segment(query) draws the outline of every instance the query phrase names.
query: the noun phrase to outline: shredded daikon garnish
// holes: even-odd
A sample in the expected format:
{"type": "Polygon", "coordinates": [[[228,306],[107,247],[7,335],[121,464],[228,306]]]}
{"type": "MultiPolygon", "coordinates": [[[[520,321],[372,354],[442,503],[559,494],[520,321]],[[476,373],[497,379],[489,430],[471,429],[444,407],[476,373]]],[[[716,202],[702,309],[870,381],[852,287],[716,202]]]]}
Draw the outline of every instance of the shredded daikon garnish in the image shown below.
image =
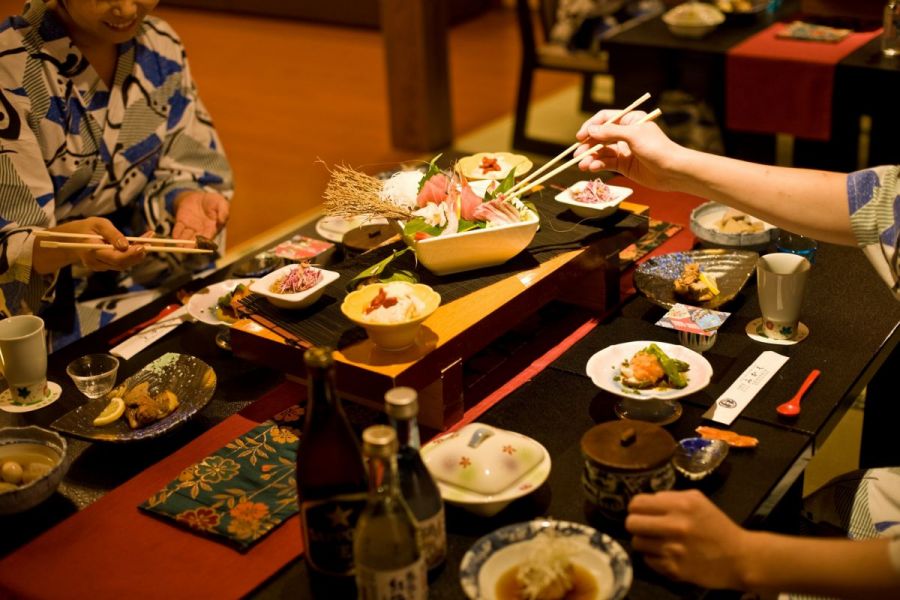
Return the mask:
{"type": "Polygon", "coordinates": [[[381,197],[399,206],[411,211],[415,210],[417,206],[418,185],[423,176],[421,172],[417,170],[410,171],[401,171],[393,174],[389,179],[384,182],[381,197]]]}
{"type": "Polygon", "coordinates": [[[573,542],[552,529],[547,529],[529,542],[529,554],[525,561],[518,567],[517,580],[520,585],[523,598],[530,600],[552,600],[562,598],[574,587],[572,557],[577,553],[577,547],[573,542]]]}

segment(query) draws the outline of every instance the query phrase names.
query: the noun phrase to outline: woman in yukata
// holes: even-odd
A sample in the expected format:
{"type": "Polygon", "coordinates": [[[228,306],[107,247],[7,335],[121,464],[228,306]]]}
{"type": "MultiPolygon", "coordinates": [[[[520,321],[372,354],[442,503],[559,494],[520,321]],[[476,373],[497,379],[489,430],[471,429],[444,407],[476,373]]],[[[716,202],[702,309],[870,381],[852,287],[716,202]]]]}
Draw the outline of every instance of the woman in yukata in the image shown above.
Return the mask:
{"type": "MultiPolygon", "coordinates": [[[[124,305],[129,292],[156,287],[167,279],[202,266],[171,254],[147,254],[141,244],[128,244],[125,235],[156,235],[187,239],[219,236],[227,220],[232,189],[232,174],[211,120],[199,98],[180,39],[166,22],[148,15],[159,0],[33,0],[25,5],[23,14],[0,23],[0,316],[34,312],[45,318],[54,349],[80,337],[115,317],[115,310],[84,310],[86,299],[113,295],[124,305]],[[100,235],[113,249],[51,249],[41,247],[34,233],[42,230],[100,235]]],[[[112,308],[118,301],[107,301],[100,307],[112,308]]]]}

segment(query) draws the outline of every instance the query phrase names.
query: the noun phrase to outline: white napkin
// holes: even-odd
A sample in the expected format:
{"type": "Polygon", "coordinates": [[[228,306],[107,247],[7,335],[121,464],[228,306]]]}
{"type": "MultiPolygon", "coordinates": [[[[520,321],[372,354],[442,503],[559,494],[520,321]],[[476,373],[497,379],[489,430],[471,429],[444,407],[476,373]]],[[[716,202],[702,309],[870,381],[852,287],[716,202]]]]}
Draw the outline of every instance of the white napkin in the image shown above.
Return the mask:
{"type": "Polygon", "coordinates": [[[129,359],[191,318],[187,310],[187,306],[182,306],[159,321],[150,325],[110,350],[111,354],[125,360],[129,359]]]}

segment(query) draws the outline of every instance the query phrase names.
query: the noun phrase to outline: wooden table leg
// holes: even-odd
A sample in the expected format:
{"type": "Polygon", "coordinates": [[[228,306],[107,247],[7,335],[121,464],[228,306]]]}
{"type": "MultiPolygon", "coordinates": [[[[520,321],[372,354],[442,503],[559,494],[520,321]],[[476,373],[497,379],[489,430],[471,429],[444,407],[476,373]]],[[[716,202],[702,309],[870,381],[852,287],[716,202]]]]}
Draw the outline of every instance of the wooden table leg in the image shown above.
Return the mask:
{"type": "Polygon", "coordinates": [[[380,0],[381,23],[386,57],[392,144],[399,148],[421,151],[432,150],[449,146],[452,141],[452,129],[447,40],[447,9],[445,0],[380,0]]]}

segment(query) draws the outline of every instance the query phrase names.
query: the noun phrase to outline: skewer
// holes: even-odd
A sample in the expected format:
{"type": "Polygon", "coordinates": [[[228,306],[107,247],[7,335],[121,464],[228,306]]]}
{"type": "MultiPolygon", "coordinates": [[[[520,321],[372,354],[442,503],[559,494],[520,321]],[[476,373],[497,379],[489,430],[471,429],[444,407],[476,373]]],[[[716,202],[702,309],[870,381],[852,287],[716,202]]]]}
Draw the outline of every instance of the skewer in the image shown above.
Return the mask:
{"type": "MultiPolygon", "coordinates": [[[[96,234],[89,234],[41,230],[34,232],[34,235],[40,237],[58,237],[91,240],[104,240],[103,236],[96,234]]],[[[166,238],[144,237],[126,236],[125,239],[130,242],[158,244],[196,244],[196,240],[166,238]]]]}
{"type": "MultiPolygon", "coordinates": [[[[586,157],[596,152],[604,146],[604,144],[597,144],[586,151],[578,155],[539,179],[532,185],[539,185],[554,176],[576,164],[586,157]]],[[[639,120],[634,124],[639,124],[651,121],[661,115],[661,110],[657,108],[639,120]]],[[[509,198],[520,195],[524,190],[519,190],[519,192],[510,194],[508,192],[505,197],[509,198]]]]}
{"type": "MultiPolygon", "coordinates": [[[[111,249],[115,248],[111,244],[99,243],[89,243],[41,241],[40,245],[44,248],[52,248],[56,249],[67,248],[96,249],[111,249]]],[[[214,250],[207,249],[165,246],[145,245],[145,250],[149,252],[166,253],[205,254],[211,254],[214,250]]],[[[152,241],[153,237],[148,239],[152,241]]]]}
{"type": "MultiPolygon", "coordinates": [[[[515,195],[516,191],[524,186],[537,176],[542,173],[563,158],[576,150],[583,142],[577,141],[568,148],[523,179],[511,188],[508,193],[515,195]]],[[[640,97],[622,110],[612,118],[609,122],[616,122],[652,96],[648,92],[640,97]]],[[[532,184],[527,187],[534,187],[532,184]]]]}

